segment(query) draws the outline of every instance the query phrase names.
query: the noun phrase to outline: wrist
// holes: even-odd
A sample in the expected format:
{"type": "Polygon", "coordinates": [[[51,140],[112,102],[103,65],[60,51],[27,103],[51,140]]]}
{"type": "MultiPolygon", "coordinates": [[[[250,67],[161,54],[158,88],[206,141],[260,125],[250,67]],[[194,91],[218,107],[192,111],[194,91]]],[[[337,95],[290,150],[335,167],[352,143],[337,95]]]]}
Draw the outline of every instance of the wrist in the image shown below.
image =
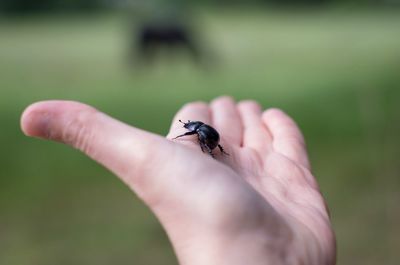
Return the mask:
{"type": "Polygon", "coordinates": [[[293,260],[292,253],[289,252],[293,250],[293,237],[291,231],[277,227],[277,231],[263,231],[264,229],[249,231],[243,231],[229,235],[223,235],[216,233],[200,233],[196,237],[176,245],[175,249],[181,265],[202,265],[206,264],[213,265],[242,265],[247,264],[256,265],[275,264],[273,265],[286,264],[294,264],[289,261],[293,260]]]}

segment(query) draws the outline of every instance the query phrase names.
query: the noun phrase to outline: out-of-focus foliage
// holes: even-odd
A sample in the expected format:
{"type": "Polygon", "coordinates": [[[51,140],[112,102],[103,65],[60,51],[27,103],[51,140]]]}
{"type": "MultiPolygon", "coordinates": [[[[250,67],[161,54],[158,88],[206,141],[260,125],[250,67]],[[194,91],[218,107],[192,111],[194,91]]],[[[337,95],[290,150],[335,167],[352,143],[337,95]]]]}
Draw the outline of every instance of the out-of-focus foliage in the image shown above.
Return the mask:
{"type": "Polygon", "coordinates": [[[163,6],[170,5],[181,6],[193,4],[200,5],[221,5],[230,6],[239,4],[242,5],[266,4],[278,6],[292,5],[299,6],[305,5],[308,6],[317,5],[317,6],[329,4],[344,4],[348,3],[360,5],[387,5],[400,4],[400,0],[204,0],[200,1],[194,0],[107,0],[33,0],[2,0],[0,3],[0,12],[11,14],[44,13],[42,12],[59,11],[68,12],[97,11],[107,7],[115,7],[124,8],[152,5],[158,6],[163,5],[163,6]]]}
{"type": "Polygon", "coordinates": [[[93,11],[98,10],[105,6],[104,1],[100,0],[2,0],[0,3],[0,9],[3,13],[16,14],[22,14],[39,13],[57,11],[77,12],[78,11],[93,11]]]}

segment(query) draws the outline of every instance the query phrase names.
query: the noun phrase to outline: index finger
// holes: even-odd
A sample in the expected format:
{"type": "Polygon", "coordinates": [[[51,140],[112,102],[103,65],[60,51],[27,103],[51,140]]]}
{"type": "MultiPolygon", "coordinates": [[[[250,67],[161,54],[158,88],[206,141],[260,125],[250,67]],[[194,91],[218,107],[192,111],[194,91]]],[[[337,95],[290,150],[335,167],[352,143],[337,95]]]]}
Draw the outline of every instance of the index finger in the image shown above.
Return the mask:
{"type": "Polygon", "coordinates": [[[182,108],[178,111],[173,119],[170,130],[167,136],[168,139],[171,139],[186,132],[187,130],[183,128],[182,124],[178,121],[181,120],[184,122],[191,121],[200,121],[210,125],[211,121],[211,113],[208,104],[204,102],[199,101],[197,102],[193,102],[185,104],[182,108]]]}

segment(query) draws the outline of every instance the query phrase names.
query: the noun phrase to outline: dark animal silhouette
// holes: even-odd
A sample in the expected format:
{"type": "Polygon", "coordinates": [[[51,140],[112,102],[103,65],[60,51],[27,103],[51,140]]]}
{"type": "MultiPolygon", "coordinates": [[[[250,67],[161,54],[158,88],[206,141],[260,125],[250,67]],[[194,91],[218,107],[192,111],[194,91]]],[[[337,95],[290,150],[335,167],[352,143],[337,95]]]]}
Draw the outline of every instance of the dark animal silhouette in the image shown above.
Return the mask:
{"type": "Polygon", "coordinates": [[[199,59],[200,55],[198,46],[195,42],[190,30],[182,24],[176,23],[151,23],[140,26],[134,35],[134,46],[132,49],[136,51],[136,57],[140,63],[145,63],[152,62],[155,58],[157,53],[163,50],[170,54],[172,56],[179,51],[185,51],[196,63],[199,59]]]}

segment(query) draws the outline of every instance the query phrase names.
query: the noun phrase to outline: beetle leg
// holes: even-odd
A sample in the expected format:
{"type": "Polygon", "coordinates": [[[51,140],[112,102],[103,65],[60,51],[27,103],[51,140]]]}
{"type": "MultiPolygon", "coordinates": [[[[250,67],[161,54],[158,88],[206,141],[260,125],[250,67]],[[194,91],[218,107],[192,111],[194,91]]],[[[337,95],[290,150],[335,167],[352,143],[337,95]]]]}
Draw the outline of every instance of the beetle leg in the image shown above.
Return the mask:
{"type": "Polygon", "coordinates": [[[199,140],[199,144],[203,153],[206,151],[203,149],[205,149],[205,145],[201,142],[199,140]]]}
{"type": "Polygon", "coordinates": [[[200,146],[203,153],[205,152],[204,149],[205,148],[205,144],[200,140],[200,136],[198,134],[198,142],[200,146]]]}
{"type": "Polygon", "coordinates": [[[230,155],[224,151],[223,147],[219,144],[218,145],[219,150],[220,148],[221,153],[225,154],[226,155],[230,155]]]}
{"type": "Polygon", "coordinates": [[[212,152],[211,148],[209,148],[205,143],[204,146],[207,150],[210,155],[214,158],[215,158],[214,154],[212,152]]]}
{"type": "Polygon", "coordinates": [[[190,132],[187,132],[172,139],[172,140],[185,136],[196,134],[195,130],[194,132],[188,131],[190,132]]]}

